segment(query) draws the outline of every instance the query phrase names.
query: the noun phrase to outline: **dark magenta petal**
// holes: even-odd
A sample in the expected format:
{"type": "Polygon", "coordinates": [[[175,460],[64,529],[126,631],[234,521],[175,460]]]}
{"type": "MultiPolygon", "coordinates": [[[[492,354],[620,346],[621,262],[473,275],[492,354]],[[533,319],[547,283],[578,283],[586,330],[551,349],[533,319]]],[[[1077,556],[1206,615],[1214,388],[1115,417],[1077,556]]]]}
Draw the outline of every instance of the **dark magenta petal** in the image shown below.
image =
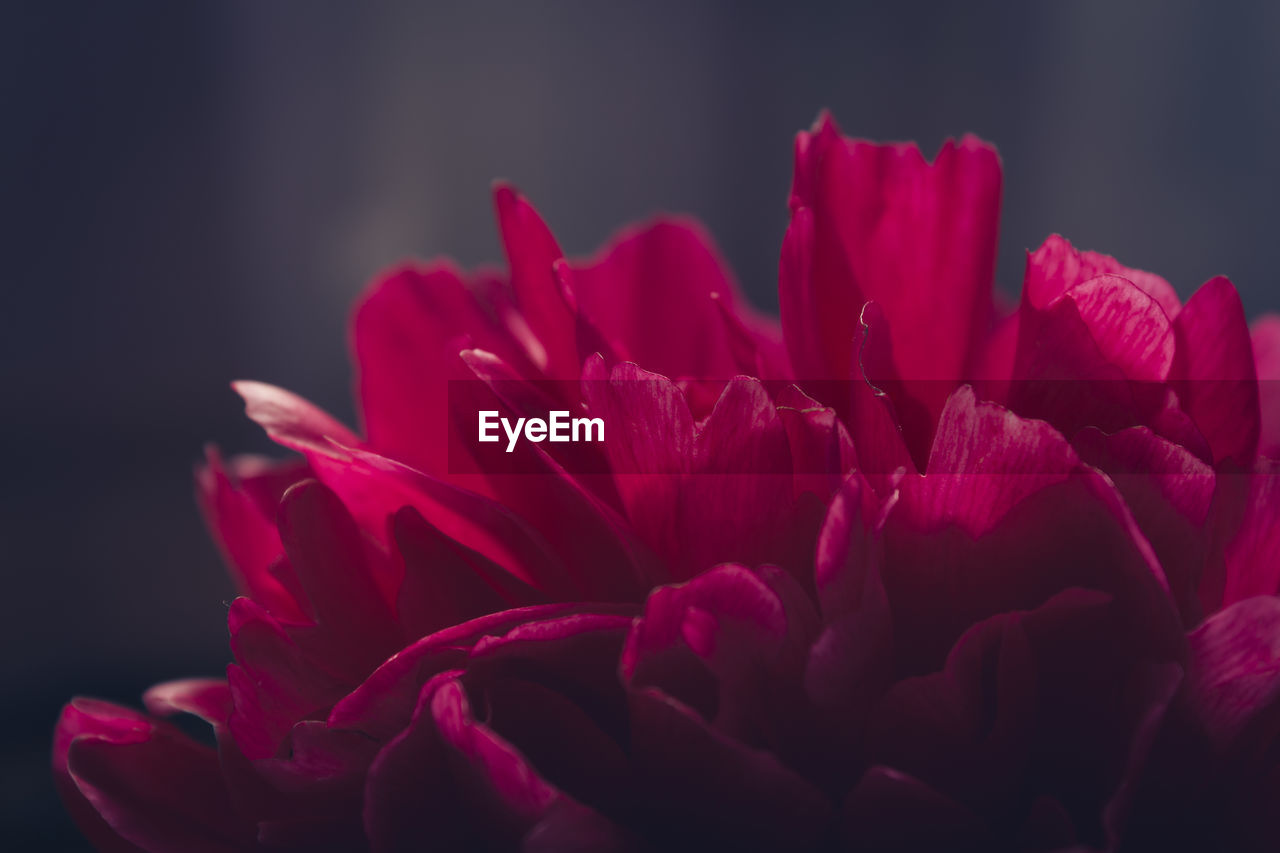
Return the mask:
{"type": "Polygon", "coordinates": [[[389,739],[407,724],[424,683],[442,671],[454,669],[465,663],[472,647],[483,636],[500,636],[524,622],[556,617],[589,610],[610,612],[615,605],[547,604],[515,609],[487,615],[443,630],[419,640],[392,656],[349,694],[336,703],[328,719],[333,727],[358,728],[371,737],[381,740],[389,739]]]}
{"type": "MultiPolygon", "coordinates": [[[[1141,631],[1141,646],[1176,655],[1182,636],[1178,615],[1162,571],[1150,547],[1110,483],[1098,474],[1085,472],[1068,477],[1024,498],[978,539],[959,521],[968,511],[957,505],[936,504],[937,511],[922,515],[899,511],[909,503],[908,482],[904,480],[902,498],[886,518],[883,580],[893,612],[896,657],[906,672],[926,671],[970,624],[1006,611],[1033,609],[1064,588],[1079,587],[1104,591],[1118,599],[1118,606],[1141,631]]],[[[1014,481],[1036,477],[1009,472],[984,479],[1014,481]]],[[[981,500],[981,496],[971,498],[957,495],[955,501],[981,500]]]]}
{"type": "MultiPolygon", "coordinates": [[[[558,792],[542,779],[519,753],[484,724],[476,720],[461,684],[456,681],[445,681],[435,691],[430,700],[431,713],[445,747],[450,765],[456,768],[457,779],[470,806],[497,823],[499,833],[510,825],[518,836],[528,830],[558,797],[558,792]]],[[[474,832],[475,824],[467,827],[474,832]]]]}
{"type": "Polygon", "coordinates": [[[304,652],[279,623],[249,599],[239,598],[232,603],[228,619],[231,647],[238,664],[229,667],[227,675],[234,706],[229,722],[229,729],[243,753],[251,759],[270,757],[296,721],[319,715],[343,693],[342,682],[322,663],[318,664],[304,652]]]}
{"type": "Polygon", "coordinates": [[[1261,424],[1259,452],[1274,458],[1280,455],[1280,315],[1271,314],[1257,319],[1251,327],[1251,338],[1257,377],[1259,381],[1261,424]]]}
{"type": "Polygon", "coordinates": [[[1197,592],[1210,555],[1213,533],[1210,514],[1218,481],[1213,468],[1183,447],[1156,435],[1146,427],[1135,427],[1109,435],[1091,427],[1076,435],[1073,445],[1084,461],[1105,472],[1116,486],[1160,562],[1186,625],[1197,623],[1201,609],[1197,592]]]}
{"type": "Polygon", "coordinates": [[[393,535],[398,553],[404,564],[404,581],[399,591],[397,602],[398,615],[406,637],[417,638],[485,614],[514,607],[538,603],[542,597],[539,592],[484,556],[446,537],[411,507],[404,507],[393,518],[393,535]]]}
{"type": "Polygon", "coordinates": [[[901,680],[892,686],[876,708],[867,732],[867,748],[871,762],[900,768],[935,785],[981,813],[1013,795],[1028,749],[1036,683],[1031,649],[1018,614],[1001,614],[972,627],[957,640],[940,672],[901,680]]]}
{"type": "Polygon", "coordinates": [[[508,185],[497,185],[494,189],[494,204],[502,240],[510,267],[511,282],[517,306],[543,351],[530,353],[535,364],[546,376],[557,379],[577,379],[580,363],[576,345],[575,323],[572,311],[553,273],[553,265],[563,254],[546,224],[525,198],[508,185]]]}
{"type": "Polygon", "coordinates": [[[1235,527],[1231,541],[1226,545],[1225,568],[1221,607],[1258,595],[1273,595],[1280,592],[1280,563],[1273,556],[1280,552],[1280,463],[1259,459],[1251,474],[1219,474],[1224,489],[1238,492],[1244,499],[1239,522],[1235,527]]]}
{"type": "Polygon", "coordinates": [[[835,410],[812,399],[794,385],[788,385],[779,393],[776,406],[778,415],[786,431],[793,473],[793,493],[796,498],[807,492],[825,500],[829,498],[856,464],[854,446],[847,430],[835,410]]]}
{"type": "Polygon", "coordinates": [[[357,731],[331,728],[323,721],[305,720],[296,724],[289,733],[281,757],[262,759],[254,762],[256,772],[277,793],[290,800],[296,816],[319,817],[358,812],[366,772],[378,750],[379,744],[357,731]]]}
{"type": "Polygon", "coordinates": [[[95,700],[77,699],[65,707],[55,730],[54,773],[61,795],[84,832],[103,850],[194,851],[205,853],[241,850],[254,847],[254,828],[239,817],[231,807],[214,750],[194,742],[168,724],[156,722],[139,713],[95,700]]]}
{"type": "Polygon", "coordinates": [[[1236,465],[1247,466],[1253,461],[1258,446],[1260,426],[1259,391],[1252,344],[1242,304],[1233,285],[1225,277],[1217,277],[1206,283],[1192,296],[1174,322],[1177,350],[1170,378],[1182,404],[1209,444],[1214,464],[1229,460],[1236,465]]]}
{"type": "Polygon", "coordinates": [[[219,547],[240,592],[253,598],[270,612],[286,620],[299,620],[304,616],[299,604],[271,571],[271,567],[283,554],[275,519],[276,507],[283,492],[292,484],[310,476],[305,464],[296,461],[275,463],[256,457],[234,457],[225,464],[216,448],[206,448],[206,464],[196,468],[196,496],[207,525],[219,547]]]}
{"type": "Polygon", "coordinates": [[[358,682],[400,646],[400,633],[394,619],[391,603],[400,579],[392,578],[386,561],[369,545],[336,494],[313,479],[293,486],[282,499],[279,511],[279,532],[291,565],[307,595],[318,629],[314,634],[331,669],[358,682]]]}
{"type": "Polygon", "coordinates": [[[620,671],[625,681],[639,686],[662,683],[661,656],[675,645],[686,646],[722,677],[731,678],[774,658],[787,632],[787,616],[783,603],[775,591],[758,574],[742,566],[723,564],[683,584],[658,588],[650,594],[642,617],[635,624],[621,658],[620,671]],[[690,620],[691,607],[697,615],[690,620]]]}
{"type": "Polygon", "coordinates": [[[655,688],[644,688],[631,692],[632,758],[638,780],[637,823],[655,833],[657,846],[709,844],[719,848],[760,850],[805,849],[825,834],[831,810],[828,799],[809,782],[781,764],[771,752],[753,749],[712,729],[698,714],[655,688]]]}
{"type": "Polygon", "coordinates": [[[874,766],[867,770],[856,786],[846,797],[841,814],[842,835],[851,844],[884,851],[978,850],[985,839],[985,829],[982,821],[964,806],[909,774],[890,767],[874,766]]]}
{"type": "Polygon", "coordinates": [[[899,498],[896,493],[882,502],[861,474],[855,471],[846,480],[831,502],[817,539],[815,562],[815,583],[824,618],[828,621],[860,607],[869,583],[877,583],[883,554],[879,533],[884,513],[899,498]]]}
{"type": "Polygon", "coordinates": [[[683,393],[667,378],[625,362],[607,370],[602,360],[590,358],[584,368],[583,393],[590,412],[612,426],[605,448],[614,474],[614,483],[632,528],[656,553],[669,559],[680,554],[680,495],[686,487],[686,475],[694,468],[694,423],[683,393]]]}
{"type": "MultiPolygon", "coordinates": [[[[625,743],[625,701],[618,673],[619,655],[634,620],[635,608],[614,605],[616,612],[601,612],[588,609],[521,623],[504,634],[484,636],[476,643],[468,663],[467,686],[481,692],[492,690],[509,679],[516,679],[546,688],[567,702],[574,703],[594,725],[620,743],[625,743]]],[[[507,720],[514,720],[520,713],[518,706],[507,706],[515,715],[507,714],[507,720]]],[[[513,723],[529,731],[529,721],[517,721],[513,723]]],[[[542,753],[551,744],[541,744],[535,748],[542,753]]],[[[516,738],[519,745],[527,744],[527,740],[516,738]]]]}
{"type": "MultiPolygon", "coordinates": [[[[547,782],[586,805],[611,815],[624,815],[631,809],[635,788],[626,748],[628,741],[625,699],[619,688],[621,716],[604,727],[591,708],[567,696],[557,687],[547,686],[545,676],[537,681],[514,675],[503,674],[471,689],[477,703],[486,708],[485,723],[497,734],[520,751],[547,782]]],[[[468,676],[466,680],[472,682],[479,680],[468,676]]]]}
{"type": "Polygon", "coordinates": [[[635,688],[653,685],[702,711],[718,730],[751,743],[767,743],[784,752],[792,751],[804,737],[796,726],[805,718],[800,702],[807,649],[817,634],[818,620],[811,601],[790,575],[780,569],[767,567],[757,572],[735,565],[721,565],[679,586],[663,587],[651,593],[642,616],[633,627],[621,657],[620,671],[625,682],[635,688]]]}
{"type": "Polygon", "coordinates": [[[880,492],[890,490],[888,483],[900,468],[915,473],[926,457],[935,429],[941,404],[931,410],[928,403],[937,392],[949,393],[955,382],[923,381],[906,381],[895,365],[888,321],[878,303],[868,302],[862,306],[855,334],[855,350],[849,378],[848,419],[860,467],[880,492]]]}
{"type": "MultiPolygon", "coordinates": [[[[959,380],[967,374],[990,315],[1001,182],[1000,164],[994,149],[973,137],[944,143],[933,163],[926,162],[916,145],[879,145],[843,138],[831,120],[824,115],[812,131],[797,137],[791,209],[811,211],[813,219],[813,252],[808,275],[793,283],[784,277],[783,288],[798,284],[811,292],[804,296],[780,293],[780,302],[808,309],[796,325],[783,322],[789,336],[798,325],[814,338],[826,372],[813,378],[847,378],[859,308],[867,301],[880,302],[894,330],[896,371],[904,380],[959,380]]],[[[949,389],[942,386],[927,402],[935,418],[949,389]]],[[[796,365],[797,375],[803,378],[803,367],[796,365]]]]}
{"type": "Polygon", "coordinates": [[[637,841],[626,834],[616,825],[595,811],[571,800],[562,799],[548,809],[545,815],[525,836],[520,847],[522,853],[638,853],[645,848],[637,841]]]}
{"type": "MultiPolygon", "coordinates": [[[[710,415],[696,433],[692,476],[687,478],[678,506],[677,547],[683,570],[677,577],[689,577],[719,562],[737,561],[755,565],[767,562],[779,563],[798,573],[794,549],[792,464],[786,431],[775,407],[759,380],[738,376],[727,384],[710,415]]],[[[810,554],[803,553],[804,569],[807,573],[810,554]]]]}
{"type": "MultiPolygon", "coordinates": [[[[1265,736],[1273,739],[1280,719],[1280,597],[1265,595],[1238,601],[1208,619],[1189,634],[1190,658],[1187,680],[1188,702],[1207,733],[1219,755],[1242,748],[1242,740],[1252,725],[1269,716],[1272,729],[1265,736]]],[[[1249,745],[1254,749],[1266,748],[1269,741],[1249,745]]]]}

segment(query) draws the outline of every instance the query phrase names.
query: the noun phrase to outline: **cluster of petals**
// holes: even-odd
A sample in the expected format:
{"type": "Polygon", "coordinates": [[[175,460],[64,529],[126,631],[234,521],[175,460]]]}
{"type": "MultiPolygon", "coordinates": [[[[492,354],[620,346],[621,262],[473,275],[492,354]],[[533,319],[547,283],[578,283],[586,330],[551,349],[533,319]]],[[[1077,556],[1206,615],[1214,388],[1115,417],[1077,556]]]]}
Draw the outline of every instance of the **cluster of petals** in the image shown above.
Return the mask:
{"type": "Polygon", "coordinates": [[[788,227],[779,262],[779,321],[752,312],[699,225],[669,217],[626,230],[591,260],[567,260],[543,220],[519,193],[500,185],[494,199],[508,270],[465,273],[446,261],[400,267],[375,281],[356,309],[352,330],[363,435],[279,387],[237,382],[249,416],[295,456],[284,462],[210,454],[197,471],[197,498],[242,595],[228,609],[232,663],[224,678],[166,682],[144,695],[145,713],[86,698],[68,703],[57,726],[52,764],[64,801],[86,835],[103,850],[1018,850],[1277,849],[1280,845],[1280,510],[1280,317],[1248,325],[1234,286],[1216,277],[1183,303],[1167,281],[1052,237],[1028,256],[1020,301],[1003,306],[993,288],[1002,171],[994,149],[973,137],[946,143],[931,163],[912,145],[851,141],[826,117],[797,138],[788,227]],[[557,407],[604,418],[607,444],[521,444],[517,471],[459,470],[451,416],[471,394],[525,414],[557,407]],[[207,720],[213,736],[203,742],[169,719],[181,713],[207,720]]]}

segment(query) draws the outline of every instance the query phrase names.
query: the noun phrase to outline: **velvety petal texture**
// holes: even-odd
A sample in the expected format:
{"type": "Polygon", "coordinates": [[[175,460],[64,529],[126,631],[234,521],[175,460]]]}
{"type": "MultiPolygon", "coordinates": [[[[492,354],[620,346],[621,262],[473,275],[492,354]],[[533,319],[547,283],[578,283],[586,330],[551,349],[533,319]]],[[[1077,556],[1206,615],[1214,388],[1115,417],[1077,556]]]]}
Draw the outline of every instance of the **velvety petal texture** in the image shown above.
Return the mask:
{"type": "Polygon", "coordinates": [[[995,149],[971,136],[944,143],[931,162],[914,146],[847,139],[827,115],[796,139],[789,226],[780,237],[778,322],[750,308],[703,225],[670,214],[624,229],[589,259],[565,257],[549,224],[516,188],[500,183],[492,196],[506,268],[465,271],[446,260],[402,264],[373,281],[353,311],[358,430],[289,391],[259,382],[235,382],[247,412],[288,458],[226,457],[211,447],[196,470],[196,499],[239,594],[227,607],[230,662],[221,676],[166,682],[145,692],[142,711],[81,697],[65,706],[54,733],[53,777],[69,812],[95,847],[121,851],[976,851],[1280,850],[1280,317],[1248,322],[1234,285],[1219,276],[1182,301],[1167,280],[1053,236],[1028,254],[1021,298],[1005,308],[992,294],[1002,175],[995,149]],[[530,425],[553,412],[602,425],[599,440],[560,440],[530,425]],[[474,440],[480,411],[508,418],[501,441],[474,440]]]}

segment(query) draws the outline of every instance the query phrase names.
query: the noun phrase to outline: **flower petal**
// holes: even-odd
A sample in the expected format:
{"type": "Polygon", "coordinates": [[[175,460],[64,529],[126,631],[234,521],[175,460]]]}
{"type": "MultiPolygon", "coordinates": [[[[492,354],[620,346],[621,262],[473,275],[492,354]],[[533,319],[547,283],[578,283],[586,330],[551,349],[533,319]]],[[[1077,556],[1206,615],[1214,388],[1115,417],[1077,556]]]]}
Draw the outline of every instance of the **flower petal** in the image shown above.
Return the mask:
{"type": "Polygon", "coordinates": [[[80,826],[104,850],[189,851],[208,853],[239,850],[254,846],[254,830],[232,810],[213,749],[196,743],[173,727],[124,708],[90,699],[75,699],[64,708],[55,733],[54,770],[59,790],[80,826]]]}
{"type": "Polygon", "coordinates": [[[196,496],[206,522],[241,593],[252,597],[269,611],[286,620],[301,620],[304,611],[290,592],[272,572],[272,567],[284,552],[275,522],[275,514],[280,498],[289,486],[309,476],[306,465],[297,461],[277,463],[256,457],[235,457],[224,463],[217,449],[211,446],[206,449],[206,464],[196,468],[196,496]]]}
{"type": "Polygon", "coordinates": [[[1177,350],[1171,378],[1182,404],[1210,445],[1214,464],[1229,460],[1239,466],[1250,466],[1257,451],[1260,427],[1259,392],[1252,345],[1242,305],[1235,289],[1225,277],[1217,277],[1206,283],[1192,296],[1174,322],[1177,350]]]}
{"type": "Polygon", "coordinates": [[[1259,386],[1261,423],[1259,452],[1270,457],[1280,456],[1280,315],[1270,314],[1257,319],[1251,327],[1251,338],[1259,386]]]}
{"type": "MultiPolygon", "coordinates": [[[[785,301],[809,307],[803,325],[815,338],[829,378],[843,378],[851,361],[857,311],[869,299],[881,303],[894,329],[898,373],[906,380],[961,380],[971,365],[979,342],[976,332],[985,328],[990,317],[1001,181],[1000,164],[994,149],[973,137],[946,142],[931,165],[913,144],[879,146],[842,137],[829,117],[822,116],[812,131],[798,135],[791,208],[813,211],[814,247],[808,297],[785,301]]],[[[925,404],[936,417],[950,389],[941,385],[925,404]]]]}
{"type": "Polygon", "coordinates": [[[646,688],[631,692],[632,758],[638,777],[637,822],[656,833],[658,846],[710,847],[755,850],[806,849],[823,835],[831,810],[828,800],[813,785],[781,764],[772,753],[750,748],[711,729],[698,714],[655,688],[646,688]]]}
{"type": "Polygon", "coordinates": [[[574,264],[575,292],[580,308],[609,340],[619,341],[628,358],[651,371],[669,376],[722,379],[742,372],[741,360],[751,362],[749,371],[755,376],[756,342],[726,325],[722,311],[744,325],[741,332],[758,321],[748,313],[745,320],[738,320],[742,299],[711,238],[698,222],[681,218],[660,218],[625,230],[592,259],[574,264]],[[733,345],[746,345],[749,351],[734,355],[733,345]]]}
{"type": "Polygon", "coordinates": [[[510,266],[512,286],[518,307],[544,352],[545,360],[537,365],[549,378],[574,379],[578,377],[581,363],[578,357],[574,316],[553,273],[553,264],[564,255],[546,224],[529,202],[512,187],[498,183],[494,189],[494,204],[502,240],[510,266]]]}

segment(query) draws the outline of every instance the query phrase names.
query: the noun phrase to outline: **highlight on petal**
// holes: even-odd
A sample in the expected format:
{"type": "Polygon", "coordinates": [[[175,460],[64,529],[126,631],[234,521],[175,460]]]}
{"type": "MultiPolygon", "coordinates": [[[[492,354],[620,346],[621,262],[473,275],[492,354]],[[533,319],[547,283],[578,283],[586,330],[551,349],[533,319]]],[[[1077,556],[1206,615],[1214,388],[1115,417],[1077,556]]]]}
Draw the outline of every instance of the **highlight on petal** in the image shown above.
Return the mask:
{"type": "MultiPolygon", "coordinates": [[[[945,383],[962,381],[973,365],[992,311],[991,300],[1001,188],[1001,167],[994,149],[972,136],[946,142],[930,164],[914,144],[879,145],[843,137],[829,116],[823,115],[812,130],[797,137],[791,204],[801,256],[808,242],[806,217],[813,216],[812,256],[805,264],[809,274],[782,278],[783,327],[791,338],[802,328],[814,338],[822,372],[812,378],[847,378],[859,308],[868,301],[880,303],[894,331],[896,372],[906,381],[943,380],[935,387],[930,384],[925,406],[936,418],[950,390],[945,383]],[[803,294],[784,292],[799,285],[803,294]],[[797,322],[789,322],[788,305],[797,322]]],[[[794,364],[803,377],[808,358],[794,364]]]]}
{"type": "Polygon", "coordinates": [[[1174,319],[1182,308],[1181,303],[1173,287],[1158,275],[1122,265],[1114,258],[1097,252],[1077,250],[1069,241],[1054,233],[1035,252],[1029,253],[1026,278],[1024,282],[1024,295],[1036,308],[1044,308],[1076,286],[1101,276],[1112,275],[1128,280],[1157,303],[1169,319],[1174,319]]]}
{"type": "Polygon", "coordinates": [[[173,727],[128,709],[91,699],[75,699],[63,709],[54,737],[54,778],[78,825],[102,850],[159,850],[236,851],[253,845],[255,829],[232,810],[213,749],[188,739],[173,727]]]}
{"type": "Polygon", "coordinates": [[[1177,350],[1170,378],[1183,406],[1209,444],[1214,464],[1227,460],[1238,466],[1249,466],[1257,453],[1260,430],[1259,389],[1252,344],[1242,305],[1234,287],[1225,277],[1217,277],[1204,284],[1191,298],[1174,321],[1177,350]]]}

